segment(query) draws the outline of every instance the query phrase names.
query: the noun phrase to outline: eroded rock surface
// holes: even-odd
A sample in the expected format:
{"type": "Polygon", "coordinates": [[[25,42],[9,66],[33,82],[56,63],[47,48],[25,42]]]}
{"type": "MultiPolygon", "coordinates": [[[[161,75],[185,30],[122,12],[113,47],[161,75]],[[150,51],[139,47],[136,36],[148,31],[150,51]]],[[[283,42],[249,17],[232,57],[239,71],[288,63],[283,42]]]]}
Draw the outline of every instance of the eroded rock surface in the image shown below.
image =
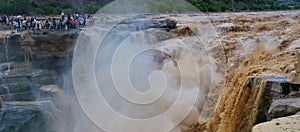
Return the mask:
{"type": "MultiPolygon", "coordinates": [[[[11,32],[0,36],[0,95],[2,108],[0,108],[0,132],[47,132],[53,131],[51,127],[55,117],[51,117],[60,110],[55,107],[53,98],[48,98],[50,95],[55,97],[55,93],[49,93],[50,92],[44,89],[40,89],[42,86],[59,84],[62,80],[60,77],[65,68],[69,68],[71,66],[72,52],[72,47],[74,46],[76,39],[79,34],[79,30],[72,30],[68,31],[45,33],[41,32],[33,33],[28,33],[24,32],[20,33],[15,33],[11,32]],[[47,95],[44,93],[48,92],[47,95]]],[[[56,89],[59,89],[56,85],[56,89]]]]}
{"type": "Polygon", "coordinates": [[[275,118],[287,116],[295,114],[300,111],[300,98],[292,98],[288,99],[278,99],[273,101],[271,105],[268,113],[269,113],[272,118],[275,118]]]}
{"type": "Polygon", "coordinates": [[[294,131],[295,132],[300,131],[300,115],[292,115],[294,116],[290,116],[281,118],[274,119],[271,121],[259,124],[255,126],[254,127],[252,130],[254,132],[285,132],[289,131],[290,132],[294,131]]]}
{"type": "Polygon", "coordinates": [[[70,58],[72,55],[72,49],[78,36],[80,31],[76,30],[70,30],[72,31],[53,32],[46,34],[22,33],[15,33],[7,34],[1,37],[0,38],[0,63],[9,62],[31,62],[33,67],[40,69],[58,69],[63,68],[67,63],[66,58],[70,58]]]}
{"type": "Polygon", "coordinates": [[[45,114],[45,111],[51,111],[52,107],[52,102],[50,101],[37,101],[33,102],[13,102],[5,103],[0,111],[0,131],[3,132],[45,132],[49,131],[48,128],[47,120],[50,120],[47,118],[49,118],[47,114],[45,114]]]}
{"type": "Polygon", "coordinates": [[[57,74],[55,71],[43,70],[33,69],[31,69],[27,71],[19,71],[19,73],[15,73],[11,75],[3,75],[1,80],[0,81],[0,97],[2,97],[4,101],[32,101],[36,100],[36,95],[39,91],[40,86],[45,85],[55,84],[57,80],[57,74]]]}

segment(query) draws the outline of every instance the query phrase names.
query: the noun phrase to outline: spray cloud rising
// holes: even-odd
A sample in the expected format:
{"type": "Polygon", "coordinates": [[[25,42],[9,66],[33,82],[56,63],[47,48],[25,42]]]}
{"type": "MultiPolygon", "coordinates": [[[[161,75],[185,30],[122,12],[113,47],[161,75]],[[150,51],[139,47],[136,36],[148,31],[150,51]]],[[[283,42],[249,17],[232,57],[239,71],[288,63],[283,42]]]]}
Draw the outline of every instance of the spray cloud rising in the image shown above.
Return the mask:
{"type": "MultiPolygon", "coordinates": [[[[195,36],[179,37],[175,37],[171,32],[160,29],[150,28],[146,24],[164,19],[169,15],[156,15],[160,12],[154,8],[136,8],[132,5],[149,5],[149,1],[142,1],[133,4],[132,2],[117,1],[105,7],[93,16],[93,20],[87,28],[81,34],[78,39],[74,50],[73,61],[72,74],[75,91],[79,103],[82,109],[90,121],[83,115],[81,111],[72,110],[74,113],[81,112],[71,115],[77,127],[73,131],[89,130],[90,131],[100,131],[100,128],[105,131],[182,131],[187,129],[188,125],[198,120],[206,95],[213,86],[220,81],[221,75],[216,73],[217,69],[212,58],[208,52],[208,43],[205,39],[209,36],[208,33],[200,32],[204,29],[193,23],[195,36]],[[127,9],[117,7],[125,7],[130,4],[127,9]],[[142,13],[146,15],[138,15],[142,13]]],[[[186,5],[191,12],[195,9],[184,1],[172,1],[176,4],[186,5]]],[[[181,12],[172,7],[166,13],[181,12]]]]}

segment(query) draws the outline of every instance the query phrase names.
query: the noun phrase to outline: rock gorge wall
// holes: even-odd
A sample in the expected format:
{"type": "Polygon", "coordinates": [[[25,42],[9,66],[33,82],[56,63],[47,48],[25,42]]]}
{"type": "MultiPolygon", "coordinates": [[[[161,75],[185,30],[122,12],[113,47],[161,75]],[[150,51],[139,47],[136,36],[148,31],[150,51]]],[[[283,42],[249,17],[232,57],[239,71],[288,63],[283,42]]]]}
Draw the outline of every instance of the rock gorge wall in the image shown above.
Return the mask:
{"type": "Polygon", "coordinates": [[[50,85],[56,85],[62,88],[64,84],[63,79],[64,70],[71,67],[72,52],[72,48],[80,31],[78,30],[71,30],[73,31],[59,32],[53,32],[49,33],[45,32],[29,33],[25,32],[19,33],[10,33],[10,32],[1,34],[0,39],[0,96],[2,100],[0,114],[0,132],[31,132],[52,131],[56,130],[53,120],[59,121],[56,116],[63,116],[62,109],[58,106],[57,101],[61,105],[64,101],[56,99],[58,95],[57,91],[61,91],[60,88],[50,85]]]}
{"type": "Polygon", "coordinates": [[[72,55],[72,48],[76,39],[79,34],[79,30],[71,30],[73,31],[62,32],[58,32],[50,33],[42,32],[34,34],[35,33],[22,33],[2,34],[0,38],[0,63],[9,62],[29,62],[33,64],[32,66],[36,68],[51,69],[59,69],[66,65],[59,63],[61,62],[66,62],[60,60],[67,60],[65,59],[72,55]]]}

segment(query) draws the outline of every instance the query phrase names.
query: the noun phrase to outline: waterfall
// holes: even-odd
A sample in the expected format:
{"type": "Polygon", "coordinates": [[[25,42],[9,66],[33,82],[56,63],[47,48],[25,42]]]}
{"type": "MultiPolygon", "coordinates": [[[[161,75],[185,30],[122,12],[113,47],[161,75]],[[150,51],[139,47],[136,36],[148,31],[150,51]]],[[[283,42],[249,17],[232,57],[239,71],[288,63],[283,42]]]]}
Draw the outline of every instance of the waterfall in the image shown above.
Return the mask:
{"type": "Polygon", "coordinates": [[[31,62],[30,61],[30,53],[27,51],[25,51],[24,57],[25,63],[31,62]]]}
{"type": "Polygon", "coordinates": [[[7,86],[3,85],[3,86],[7,93],[7,100],[5,101],[11,101],[11,97],[9,88],[7,86]]]}
{"type": "Polygon", "coordinates": [[[9,36],[7,36],[5,37],[4,38],[5,52],[5,61],[8,62],[9,60],[9,36]]]}
{"type": "MultiPolygon", "coordinates": [[[[258,78],[253,78],[248,76],[261,73],[265,70],[263,64],[258,62],[258,58],[264,59],[268,58],[272,54],[268,54],[263,48],[260,50],[255,51],[249,55],[247,59],[240,65],[240,67],[228,74],[226,78],[231,78],[227,80],[226,79],[226,83],[224,91],[221,95],[221,98],[217,105],[217,106],[211,119],[207,121],[206,126],[207,131],[219,131],[223,132],[232,131],[251,131],[254,123],[255,123],[258,106],[259,106],[266,82],[258,78]],[[259,51],[263,54],[258,54],[259,51]]],[[[271,65],[267,63],[266,65],[271,65]]]]}
{"type": "Polygon", "coordinates": [[[253,78],[244,79],[242,76],[241,79],[237,78],[233,81],[233,86],[226,89],[218,106],[214,116],[207,124],[207,131],[221,131],[225,132],[230,131],[251,131],[252,128],[255,121],[255,118],[257,113],[257,109],[261,100],[261,97],[264,90],[265,85],[265,81],[258,78],[253,79],[253,78]],[[249,88],[249,81],[251,81],[252,86],[249,88]],[[235,86],[241,86],[239,87],[233,87],[235,86]]]}
{"type": "Polygon", "coordinates": [[[30,46],[26,46],[26,48],[25,46],[23,50],[24,54],[24,62],[27,64],[31,63],[30,62],[33,58],[32,47],[30,46]]]}
{"type": "Polygon", "coordinates": [[[262,103],[265,90],[266,81],[257,77],[252,77],[262,74],[266,74],[270,69],[268,68],[273,66],[272,71],[272,74],[283,74],[282,67],[288,67],[290,63],[294,61],[294,57],[288,54],[282,55],[278,55],[274,56],[277,50],[272,50],[268,51],[261,46],[259,46],[249,54],[243,62],[241,62],[238,68],[230,72],[226,75],[226,79],[224,89],[220,96],[221,100],[216,103],[216,107],[213,113],[208,121],[200,124],[201,130],[214,131],[222,132],[235,131],[242,131],[244,132],[251,131],[256,119],[258,112],[259,105],[262,103]],[[283,63],[282,60],[287,60],[283,63]]]}

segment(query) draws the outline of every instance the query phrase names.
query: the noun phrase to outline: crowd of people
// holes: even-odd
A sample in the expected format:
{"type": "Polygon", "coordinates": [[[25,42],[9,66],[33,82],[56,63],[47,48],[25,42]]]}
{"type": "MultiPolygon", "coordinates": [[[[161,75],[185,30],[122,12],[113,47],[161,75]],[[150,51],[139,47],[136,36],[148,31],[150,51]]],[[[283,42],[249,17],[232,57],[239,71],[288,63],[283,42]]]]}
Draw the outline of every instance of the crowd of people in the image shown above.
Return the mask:
{"type": "Polygon", "coordinates": [[[4,15],[0,17],[0,24],[2,25],[4,24],[15,30],[20,31],[33,30],[31,31],[40,30],[47,30],[51,31],[58,30],[66,30],[79,28],[84,27],[86,23],[91,17],[91,15],[82,14],[78,14],[68,15],[66,17],[62,11],[60,17],[55,17],[43,18],[20,16],[21,15],[15,16],[10,16],[4,15]]]}

